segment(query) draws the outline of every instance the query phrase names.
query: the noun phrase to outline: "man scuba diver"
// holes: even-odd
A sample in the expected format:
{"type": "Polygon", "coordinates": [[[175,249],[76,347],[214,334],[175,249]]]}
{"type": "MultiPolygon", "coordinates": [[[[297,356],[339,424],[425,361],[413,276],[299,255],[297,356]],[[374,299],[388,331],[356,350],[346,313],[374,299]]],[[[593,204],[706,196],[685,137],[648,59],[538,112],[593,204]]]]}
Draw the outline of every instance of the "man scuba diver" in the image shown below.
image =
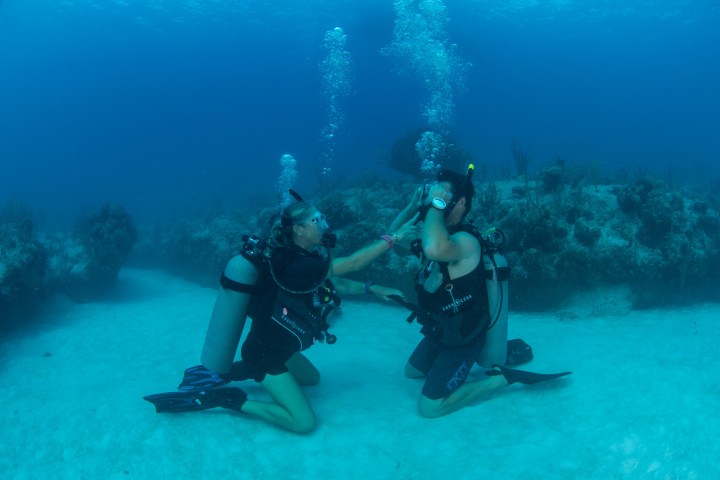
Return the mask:
{"type": "Polygon", "coordinates": [[[422,194],[420,213],[424,220],[420,237],[421,244],[415,246],[424,266],[416,275],[417,306],[404,302],[413,312],[408,321],[417,318],[424,336],[411,355],[405,367],[406,376],[412,378],[426,378],[418,404],[419,412],[423,417],[440,417],[471,404],[490,392],[514,383],[532,384],[557,378],[572,373],[540,374],[511,369],[504,365],[522,363],[532,358],[530,347],[519,339],[507,341],[507,283],[509,272],[506,261],[493,245],[492,237],[498,233],[493,228],[481,234],[471,223],[463,223],[471,208],[474,191],[471,179],[474,168],[471,164],[466,176],[444,169],[438,173],[436,182],[425,187],[422,194]],[[488,369],[479,380],[466,381],[475,362],[488,369]],[[518,349],[526,354],[526,358],[510,358],[518,349]]]}

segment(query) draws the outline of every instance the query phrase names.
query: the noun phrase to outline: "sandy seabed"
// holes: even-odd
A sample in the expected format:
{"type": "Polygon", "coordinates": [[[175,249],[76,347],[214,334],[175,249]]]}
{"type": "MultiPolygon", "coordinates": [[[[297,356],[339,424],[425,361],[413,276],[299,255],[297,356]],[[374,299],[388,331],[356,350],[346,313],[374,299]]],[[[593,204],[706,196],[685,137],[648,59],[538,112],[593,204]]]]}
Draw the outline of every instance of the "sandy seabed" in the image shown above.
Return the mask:
{"type": "MultiPolygon", "coordinates": [[[[319,418],[319,428],[308,437],[291,434],[239,413],[220,409],[180,414],[158,414],[141,396],[175,389],[185,368],[197,363],[216,292],[160,271],[123,269],[114,293],[101,302],[76,305],[59,301],[47,309],[36,330],[1,340],[0,376],[3,408],[0,412],[0,478],[5,479],[333,479],[720,479],[720,377],[717,341],[720,337],[720,305],[708,304],[684,309],[637,311],[621,316],[593,317],[510,313],[510,337],[521,337],[533,346],[536,360],[522,368],[543,372],[572,370],[575,374],[553,382],[532,386],[513,385],[488,400],[438,420],[421,419],[415,408],[422,382],[403,378],[403,364],[419,339],[418,326],[405,323],[406,311],[392,304],[362,302],[348,295],[331,331],[339,338],[335,345],[317,345],[306,353],[324,375],[320,385],[306,390],[319,418]]],[[[266,398],[261,389],[251,382],[239,383],[251,397],[266,398]]]]}

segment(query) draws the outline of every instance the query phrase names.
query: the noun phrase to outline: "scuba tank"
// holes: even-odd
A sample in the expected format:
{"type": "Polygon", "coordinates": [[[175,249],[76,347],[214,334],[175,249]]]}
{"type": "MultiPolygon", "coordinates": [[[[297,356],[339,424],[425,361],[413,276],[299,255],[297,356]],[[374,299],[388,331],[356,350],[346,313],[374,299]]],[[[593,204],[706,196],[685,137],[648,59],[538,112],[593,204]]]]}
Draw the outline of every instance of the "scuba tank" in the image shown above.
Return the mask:
{"type": "Polygon", "coordinates": [[[222,287],[218,294],[211,317],[201,355],[201,362],[207,369],[221,374],[230,372],[245,325],[248,312],[248,306],[255,291],[259,273],[257,268],[253,261],[257,262],[265,247],[254,237],[242,236],[245,243],[242,254],[234,257],[229,261],[221,278],[222,287]],[[232,278],[226,272],[231,272],[232,278]]]}
{"type": "Polygon", "coordinates": [[[505,365],[507,358],[508,322],[508,292],[509,268],[507,260],[500,252],[500,248],[505,240],[504,234],[499,230],[492,227],[483,230],[481,240],[483,251],[482,260],[485,272],[490,318],[490,322],[486,336],[486,342],[477,363],[484,367],[490,367],[495,364],[505,365]]]}

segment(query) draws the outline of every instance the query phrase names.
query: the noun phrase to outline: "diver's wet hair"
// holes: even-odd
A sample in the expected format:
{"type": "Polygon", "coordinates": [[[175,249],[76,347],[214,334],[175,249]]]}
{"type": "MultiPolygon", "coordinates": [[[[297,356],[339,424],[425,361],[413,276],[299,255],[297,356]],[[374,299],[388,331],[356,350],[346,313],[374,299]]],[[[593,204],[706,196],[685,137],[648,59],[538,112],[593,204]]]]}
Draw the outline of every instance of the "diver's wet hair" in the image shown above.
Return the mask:
{"type": "Polygon", "coordinates": [[[304,201],[298,201],[285,208],[280,216],[274,224],[271,230],[271,244],[278,247],[287,246],[293,244],[293,226],[301,224],[310,214],[314,212],[315,207],[304,201]]]}
{"type": "Polygon", "coordinates": [[[450,183],[454,199],[458,200],[463,197],[466,199],[466,215],[471,210],[473,198],[475,193],[474,187],[471,179],[467,176],[448,169],[442,169],[437,174],[437,181],[450,183]]]}

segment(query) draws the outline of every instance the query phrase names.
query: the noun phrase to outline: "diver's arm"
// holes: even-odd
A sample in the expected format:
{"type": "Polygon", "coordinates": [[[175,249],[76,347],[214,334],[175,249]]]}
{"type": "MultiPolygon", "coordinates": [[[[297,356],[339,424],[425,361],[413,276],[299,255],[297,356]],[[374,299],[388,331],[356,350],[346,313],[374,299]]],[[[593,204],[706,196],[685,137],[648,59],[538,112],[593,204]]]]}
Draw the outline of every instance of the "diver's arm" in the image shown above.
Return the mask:
{"type": "Polygon", "coordinates": [[[391,244],[384,239],[380,239],[348,256],[335,258],[332,261],[329,276],[342,276],[359,270],[365,267],[384,253],[392,248],[391,244]]]}
{"type": "Polygon", "coordinates": [[[455,263],[472,256],[476,250],[477,244],[475,239],[471,234],[461,231],[454,234],[450,235],[445,224],[445,218],[443,212],[432,207],[426,217],[421,236],[422,240],[423,252],[428,259],[441,262],[455,263]]]}
{"type": "Polygon", "coordinates": [[[386,235],[387,240],[383,239],[378,240],[346,257],[339,257],[332,260],[329,276],[342,276],[359,270],[365,267],[384,253],[393,248],[395,243],[408,242],[415,238],[417,229],[415,222],[417,215],[405,223],[394,233],[386,235]]]}
{"type": "Polygon", "coordinates": [[[421,233],[421,240],[424,255],[431,260],[450,263],[460,260],[463,256],[457,241],[457,235],[451,236],[446,225],[446,214],[451,213],[445,210],[434,207],[432,201],[435,199],[439,199],[446,204],[452,199],[452,193],[448,192],[442,184],[436,183],[431,187],[426,200],[428,208],[422,228],[421,233]]]}
{"type": "Polygon", "coordinates": [[[421,239],[424,253],[427,258],[438,261],[447,262],[453,262],[460,258],[460,252],[458,246],[452,241],[451,236],[445,224],[445,216],[444,211],[434,208],[430,208],[426,215],[421,234],[421,239]]]}
{"type": "Polygon", "coordinates": [[[361,282],[344,278],[336,277],[332,277],[331,280],[333,285],[337,291],[341,294],[361,294],[365,293],[365,284],[361,282]]]}
{"type": "Polygon", "coordinates": [[[396,242],[404,247],[408,247],[411,241],[417,238],[417,233],[418,227],[414,226],[419,216],[417,212],[421,197],[422,189],[420,188],[415,191],[409,204],[396,217],[391,223],[388,230],[393,233],[389,234],[391,241],[382,240],[363,248],[352,254],[346,257],[341,257],[334,259],[331,265],[331,276],[341,276],[364,268],[386,251],[392,248],[396,242]]]}
{"type": "Polygon", "coordinates": [[[335,288],[340,294],[364,294],[369,293],[374,295],[379,298],[386,300],[388,295],[397,295],[404,298],[403,294],[400,290],[380,285],[370,284],[344,278],[334,277],[333,276],[332,281],[335,288]]]}

